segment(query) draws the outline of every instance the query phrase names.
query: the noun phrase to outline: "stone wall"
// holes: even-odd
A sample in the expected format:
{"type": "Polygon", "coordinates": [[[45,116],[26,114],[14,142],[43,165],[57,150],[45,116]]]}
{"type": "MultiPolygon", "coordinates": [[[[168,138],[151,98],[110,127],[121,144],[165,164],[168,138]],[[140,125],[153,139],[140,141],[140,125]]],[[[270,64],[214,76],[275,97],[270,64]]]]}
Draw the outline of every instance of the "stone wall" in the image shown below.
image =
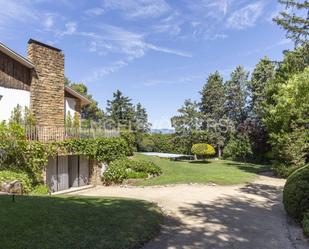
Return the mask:
{"type": "Polygon", "coordinates": [[[61,50],[49,46],[33,40],[30,40],[28,44],[28,58],[35,66],[35,70],[32,71],[32,79],[30,89],[30,107],[36,119],[36,124],[39,126],[64,127],[64,84],[65,80],[64,75],[64,56],[61,50]]]}
{"type": "Polygon", "coordinates": [[[89,168],[90,184],[95,186],[100,185],[102,185],[101,172],[101,166],[98,162],[94,160],[90,160],[89,163],[89,168]]]}

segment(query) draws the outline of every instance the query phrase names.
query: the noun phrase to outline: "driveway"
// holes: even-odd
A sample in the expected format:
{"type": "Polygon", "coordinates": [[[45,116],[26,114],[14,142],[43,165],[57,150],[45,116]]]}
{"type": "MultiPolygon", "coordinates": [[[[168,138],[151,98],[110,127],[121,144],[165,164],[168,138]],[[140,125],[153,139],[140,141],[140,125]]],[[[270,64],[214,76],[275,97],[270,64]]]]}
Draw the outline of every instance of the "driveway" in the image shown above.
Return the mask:
{"type": "Polygon", "coordinates": [[[146,245],[145,249],[245,249],[309,249],[308,242],[304,237],[300,228],[287,218],[282,203],[282,189],[284,185],[284,180],[261,175],[255,182],[244,185],[230,186],[204,185],[182,185],[155,187],[99,187],[76,193],[80,195],[95,196],[106,196],[125,197],[141,199],[157,203],[165,213],[167,218],[160,236],[146,245]]]}

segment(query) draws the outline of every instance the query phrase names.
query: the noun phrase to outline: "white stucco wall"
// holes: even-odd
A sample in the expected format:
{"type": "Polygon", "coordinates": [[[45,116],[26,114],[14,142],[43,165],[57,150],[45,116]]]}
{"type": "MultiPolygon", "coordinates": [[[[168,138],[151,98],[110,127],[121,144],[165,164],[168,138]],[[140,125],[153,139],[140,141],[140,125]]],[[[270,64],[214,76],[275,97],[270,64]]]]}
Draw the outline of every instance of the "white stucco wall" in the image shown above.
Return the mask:
{"type": "Polygon", "coordinates": [[[0,87],[0,96],[3,96],[2,97],[0,101],[0,121],[7,120],[10,118],[12,110],[19,104],[23,109],[25,106],[29,107],[30,105],[30,91],[12,89],[8,88],[0,87]]]}
{"type": "Polygon", "coordinates": [[[75,112],[76,106],[76,100],[74,98],[66,97],[65,98],[65,115],[67,115],[68,111],[69,111],[72,118],[73,118],[76,111],[75,112]]]}

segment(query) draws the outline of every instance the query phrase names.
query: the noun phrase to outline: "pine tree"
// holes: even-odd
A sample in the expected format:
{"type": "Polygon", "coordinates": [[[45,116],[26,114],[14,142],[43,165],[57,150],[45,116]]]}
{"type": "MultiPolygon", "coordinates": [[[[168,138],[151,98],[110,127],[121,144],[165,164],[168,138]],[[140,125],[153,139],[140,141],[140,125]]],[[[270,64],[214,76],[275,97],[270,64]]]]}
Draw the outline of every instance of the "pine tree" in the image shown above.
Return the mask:
{"type": "Polygon", "coordinates": [[[65,122],[65,127],[68,128],[72,128],[72,117],[70,111],[68,111],[66,115],[65,122]]]}
{"type": "Polygon", "coordinates": [[[277,24],[287,31],[287,37],[294,41],[296,45],[301,45],[309,41],[307,40],[309,33],[309,1],[285,0],[279,0],[279,3],[284,4],[286,8],[286,11],[281,12],[279,16],[273,19],[277,24]]]}
{"type": "Polygon", "coordinates": [[[107,101],[107,106],[106,110],[109,117],[114,123],[115,127],[125,129],[132,129],[132,128],[135,124],[135,110],[130,98],[123,95],[121,91],[117,90],[113,95],[113,99],[107,101]]]}
{"type": "Polygon", "coordinates": [[[148,133],[150,130],[151,125],[148,121],[148,115],[146,109],[140,104],[142,103],[138,103],[136,106],[135,116],[136,126],[136,130],[142,133],[148,133]]]}
{"type": "Polygon", "coordinates": [[[224,90],[223,79],[217,70],[214,74],[210,74],[205,85],[200,93],[201,95],[200,110],[203,116],[203,120],[204,120],[202,125],[203,129],[207,129],[209,136],[210,141],[207,141],[212,144],[216,145],[219,158],[221,155],[221,148],[224,144],[225,139],[223,131],[221,132],[220,122],[224,117],[225,108],[224,110],[225,95],[224,90]]]}
{"type": "Polygon", "coordinates": [[[248,83],[248,77],[249,73],[241,66],[238,66],[231,74],[231,79],[226,82],[225,89],[225,93],[226,97],[225,106],[226,113],[228,118],[237,126],[243,122],[247,118],[248,104],[248,89],[247,91],[248,83]]]}
{"type": "Polygon", "coordinates": [[[77,112],[75,112],[73,117],[72,126],[73,128],[78,129],[80,128],[80,120],[79,116],[77,112]]]}
{"type": "Polygon", "coordinates": [[[210,74],[205,85],[204,84],[202,91],[199,93],[203,96],[201,98],[200,109],[202,113],[205,117],[213,119],[217,121],[219,121],[224,115],[224,105],[225,97],[224,92],[223,79],[221,75],[217,71],[213,74],[210,74]]]}
{"type": "Polygon", "coordinates": [[[11,115],[9,122],[10,124],[14,123],[22,125],[23,123],[22,107],[19,104],[12,110],[11,115]]]}
{"type": "Polygon", "coordinates": [[[264,57],[256,66],[252,74],[251,81],[250,79],[249,85],[249,89],[251,93],[251,111],[254,118],[261,119],[263,116],[263,103],[266,101],[267,97],[267,91],[266,89],[271,80],[273,80],[275,75],[275,67],[274,63],[270,61],[267,57],[264,57]]]}

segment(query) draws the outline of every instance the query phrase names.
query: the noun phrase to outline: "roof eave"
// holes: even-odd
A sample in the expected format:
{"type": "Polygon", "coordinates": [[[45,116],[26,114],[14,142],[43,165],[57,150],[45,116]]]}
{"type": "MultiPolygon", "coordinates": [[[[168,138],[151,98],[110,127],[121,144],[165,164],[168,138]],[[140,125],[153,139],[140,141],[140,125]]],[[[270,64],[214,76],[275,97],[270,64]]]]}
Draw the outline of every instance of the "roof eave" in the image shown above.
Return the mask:
{"type": "Polygon", "coordinates": [[[1,51],[7,55],[30,69],[33,69],[35,66],[27,59],[17,53],[6,46],[4,44],[0,43],[0,51],[1,51]]]}
{"type": "Polygon", "coordinates": [[[72,95],[77,98],[81,100],[81,104],[82,106],[87,105],[92,103],[93,102],[86,97],[76,91],[71,88],[67,86],[65,86],[65,90],[72,95]]]}

